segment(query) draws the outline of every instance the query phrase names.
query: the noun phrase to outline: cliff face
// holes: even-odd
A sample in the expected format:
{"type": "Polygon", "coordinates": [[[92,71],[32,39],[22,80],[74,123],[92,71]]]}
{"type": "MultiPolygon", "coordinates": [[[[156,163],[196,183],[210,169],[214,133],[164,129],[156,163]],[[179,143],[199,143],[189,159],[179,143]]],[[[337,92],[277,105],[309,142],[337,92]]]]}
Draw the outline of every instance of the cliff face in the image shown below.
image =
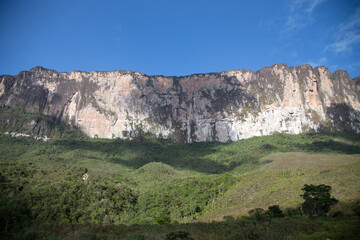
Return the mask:
{"type": "Polygon", "coordinates": [[[90,137],[111,138],[131,138],[137,136],[140,131],[154,133],[157,137],[174,138],[183,142],[206,141],[234,141],[255,136],[269,135],[275,132],[298,133],[324,129],[331,130],[346,130],[360,133],[360,90],[359,79],[351,79],[345,71],[337,71],[332,75],[325,66],[313,69],[309,64],[296,67],[288,67],[284,64],[276,64],[255,72],[248,70],[232,70],[219,73],[197,74],[181,77],[148,76],[142,73],[127,71],[91,72],[74,71],[70,73],[62,73],[38,67],[22,72],[16,76],[1,76],[0,91],[0,104],[4,107],[20,107],[29,112],[40,112],[77,127],[90,137]]]}

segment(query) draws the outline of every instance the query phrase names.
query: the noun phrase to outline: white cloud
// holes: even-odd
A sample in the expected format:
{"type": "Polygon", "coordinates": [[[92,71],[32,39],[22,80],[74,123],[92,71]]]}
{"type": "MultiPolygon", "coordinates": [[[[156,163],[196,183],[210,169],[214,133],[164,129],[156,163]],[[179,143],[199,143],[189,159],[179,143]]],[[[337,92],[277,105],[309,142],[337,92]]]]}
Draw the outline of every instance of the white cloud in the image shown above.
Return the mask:
{"type": "Polygon", "coordinates": [[[350,51],[351,51],[354,45],[360,44],[360,8],[357,8],[354,14],[351,15],[348,19],[348,20],[340,24],[335,34],[335,41],[332,43],[326,46],[325,50],[328,50],[336,53],[340,53],[350,51]]]}
{"type": "Polygon", "coordinates": [[[312,13],[316,6],[317,6],[326,0],[313,0],[311,1],[312,0],[308,1],[308,6],[306,10],[304,10],[310,14],[312,14],[312,13]]]}
{"type": "Polygon", "coordinates": [[[360,33],[350,32],[348,33],[347,33],[342,37],[333,43],[328,45],[325,49],[325,50],[329,50],[334,52],[337,53],[345,52],[351,50],[353,45],[358,44],[360,43],[360,33]]]}
{"type": "Polygon", "coordinates": [[[293,1],[292,1],[289,7],[289,14],[286,21],[285,26],[285,32],[291,32],[297,29],[304,27],[309,24],[313,21],[312,16],[312,14],[315,8],[319,5],[326,0],[295,0],[293,1]]]}
{"type": "Polygon", "coordinates": [[[316,6],[327,0],[295,0],[291,2],[290,9],[291,12],[297,11],[300,9],[307,12],[311,14],[316,6]]]}
{"type": "Polygon", "coordinates": [[[291,15],[289,16],[288,16],[285,26],[286,31],[292,31],[296,29],[300,28],[304,26],[304,23],[298,20],[298,17],[291,15]]]}

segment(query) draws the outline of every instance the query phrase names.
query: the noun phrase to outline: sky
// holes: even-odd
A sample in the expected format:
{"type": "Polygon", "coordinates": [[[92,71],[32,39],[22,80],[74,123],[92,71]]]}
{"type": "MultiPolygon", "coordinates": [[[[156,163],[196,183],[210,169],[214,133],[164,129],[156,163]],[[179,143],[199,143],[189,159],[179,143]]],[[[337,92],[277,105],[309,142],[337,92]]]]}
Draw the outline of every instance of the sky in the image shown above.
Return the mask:
{"type": "Polygon", "coordinates": [[[129,70],[141,72],[150,75],[180,76],[198,73],[217,72],[235,69],[249,69],[254,71],[278,63],[286,63],[289,67],[310,63],[313,67],[324,64],[332,73],[336,70],[346,70],[353,78],[360,75],[360,0],[257,0],[248,1],[234,0],[63,0],[0,0],[0,75],[5,74],[15,75],[36,66],[41,66],[61,72],[70,72],[74,70],[92,71],[129,70]]]}

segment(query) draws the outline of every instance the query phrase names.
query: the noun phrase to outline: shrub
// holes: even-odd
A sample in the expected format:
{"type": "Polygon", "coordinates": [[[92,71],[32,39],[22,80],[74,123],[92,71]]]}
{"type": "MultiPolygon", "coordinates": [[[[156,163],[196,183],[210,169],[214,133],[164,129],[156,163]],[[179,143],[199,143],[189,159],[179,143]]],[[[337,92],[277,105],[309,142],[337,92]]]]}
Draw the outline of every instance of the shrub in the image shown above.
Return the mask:
{"type": "Polygon", "coordinates": [[[335,218],[341,217],[344,216],[343,212],[340,210],[335,210],[337,211],[330,212],[329,215],[330,217],[335,218]]]}
{"type": "Polygon", "coordinates": [[[289,207],[285,209],[285,215],[290,217],[297,216],[301,215],[301,211],[299,207],[295,208],[293,207],[289,207]]]}
{"type": "Polygon", "coordinates": [[[132,236],[131,235],[130,240],[145,240],[145,236],[143,235],[139,235],[137,234],[132,236]]]}
{"type": "Polygon", "coordinates": [[[273,206],[269,206],[267,211],[266,212],[267,215],[271,218],[281,218],[285,216],[281,209],[280,209],[279,205],[271,205],[273,206]]]}
{"type": "Polygon", "coordinates": [[[269,217],[266,213],[264,209],[260,208],[256,208],[254,209],[253,209],[248,212],[250,216],[255,218],[258,221],[264,222],[268,220],[269,220],[269,217]]]}
{"type": "Polygon", "coordinates": [[[170,224],[171,222],[171,218],[167,216],[163,216],[163,215],[159,217],[156,219],[157,224],[161,225],[166,224],[170,224]]]}
{"type": "Polygon", "coordinates": [[[194,239],[190,237],[190,233],[189,233],[185,231],[176,231],[174,232],[169,233],[165,236],[165,240],[179,240],[177,239],[184,240],[192,240],[194,239]]]}
{"type": "Polygon", "coordinates": [[[224,216],[223,218],[225,222],[233,221],[236,219],[231,215],[227,216],[224,216]]]}
{"type": "Polygon", "coordinates": [[[331,197],[331,186],[325,185],[323,184],[315,186],[316,185],[309,185],[305,184],[303,189],[304,193],[305,194],[301,195],[304,199],[305,200],[303,204],[301,206],[302,211],[311,217],[325,216],[324,215],[329,212],[331,206],[335,205],[338,201],[338,200],[333,197],[331,197]]]}
{"type": "Polygon", "coordinates": [[[360,200],[359,200],[353,205],[352,210],[356,216],[360,216],[360,200]]]}

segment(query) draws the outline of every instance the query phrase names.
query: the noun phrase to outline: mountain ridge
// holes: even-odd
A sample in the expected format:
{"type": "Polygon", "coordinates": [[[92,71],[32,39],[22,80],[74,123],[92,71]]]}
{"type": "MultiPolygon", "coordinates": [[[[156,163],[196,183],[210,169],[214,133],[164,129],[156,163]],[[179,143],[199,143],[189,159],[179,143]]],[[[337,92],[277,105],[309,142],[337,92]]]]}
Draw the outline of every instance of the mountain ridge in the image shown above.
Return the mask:
{"type": "MultiPolygon", "coordinates": [[[[196,75],[213,74],[221,73],[225,73],[231,71],[242,70],[249,71],[255,73],[265,68],[270,68],[276,65],[288,67],[294,67],[294,68],[305,67],[314,69],[314,70],[318,68],[324,68],[328,69],[325,65],[321,65],[314,67],[313,67],[309,64],[302,64],[295,67],[295,66],[289,66],[285,63],[276,63],[272,65],[264,67],[255,71],[250,69],[240,68],[221,71],[210,72],[206,73],[204,72],[194,73],[182,75],[174,75],[152,74],[147,74],[139,71],[127,70],[123,69],[111,70],[102,71],[104,70],[94,70],[90,71],[78,70],[73,70],[69,72],[67,71],[57,71],[53,69],[44,67],[39,65],[29,69],[30,70],[24,70],[19,73],[24,72],[33,72],[39,70],[45,70],[53,71],[59,73],[65,73],[69,74],[73,72],[81,72],[85,73],[98,72],[106,73],[107,72],[130,72],[137,73],[149,76],[158,77],[178,77],[178,78],[196,75]]],[[[339,69],[330,74],[334,74],[336,72],[344,72],[348,74],[346,70],[343,70],[339,69]]],[[[0,77],[7,76],[15,76],[17,75],[5,74],[0,74],[0,77]]],[[[360,76],[358,76],[351,79],[355,79],[353,80],[360,78],[360,76]]]]}
{"type": "Polygon", "coordinates": [[[353,79],[345,71],[339,70],[332,73],[324,66],[313,68],[307,64],[295,67],[280,63],[255,71],[240,69],[219,72],[195,74],[180,77],[156,75],[147,75],[143,73],[124,70],[83,72],[85,71],[59,72],[38,66],[14,76],[8,75],[0,76],[0,104],[5,107],[16,107],[32,113],[39,113],[53,117],[58,121],[76,127],[90,137],[111,138],[133,138],[147,132],[161,138],[171,138],[181,142],[235,141],[256,136],[270,135],[276,132],[297,133],[326,130],[353,131],[360,134],[360,89],[358,77],[353,79]]]}

